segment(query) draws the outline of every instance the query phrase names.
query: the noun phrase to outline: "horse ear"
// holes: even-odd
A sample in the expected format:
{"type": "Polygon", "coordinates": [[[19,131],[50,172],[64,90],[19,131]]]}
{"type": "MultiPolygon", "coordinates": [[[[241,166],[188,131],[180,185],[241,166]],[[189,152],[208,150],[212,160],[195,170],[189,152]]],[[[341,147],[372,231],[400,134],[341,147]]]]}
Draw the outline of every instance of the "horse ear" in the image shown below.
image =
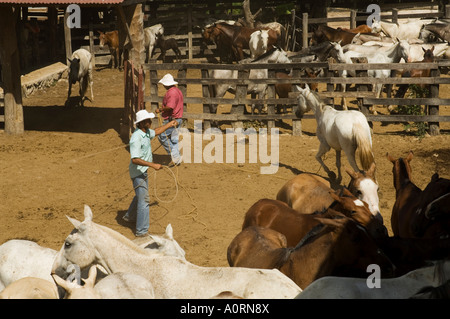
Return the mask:
{"type": "Polygon", "coordinates": [[[73,283],[71,283],[63,279],[57,275],[56,274],[52,274],[53,279],[57,285],[61,287],[70,294],[74,287],[73,283]]]}
{"type": "Polygon", "coordinates": [[[310,91],[310,88],[308,84],[306,82],[305,85],[305,89],[306,91],[310,91]]]}
{"type": "Polygon", "coordinates": [[[411,161],[414,155],[412,150],[409,151],[411,152],[409,152],[407,157],[406,159],[409,163],[411,161]]]}
{"type": "Polygon", "coordinates": [[[85,221],[92,221],[93,215],[91,208],[87,205],[85,205],[84,208],[84,213],[85,221]]]}
{"type": "Polygon", "coordinates": [[[348,169],[350,168],[345,168],[345,170],[349,176],[353,179],[357,179],[358,176],[357,173],[352,170],[348,169]]]}
{"type": "Polygon", "coordinates": [[[389,161],[393,163],[397,160],[396,159],[392,157],[389,153],[386,153],[386,156],[389,161]]]}
{"type": "Polygon", "coordinates": [[[373,162],[370,167],[368,171],[367,170],[366,174],[372,177],[374,177],[375,176],[376,166],[375,162],[373,162]]]}
{"type": "Polygon", "coordinates": [[[439,179],[439,175],[438,173],[434,173],[431,178],[430,184],[431,182],[435,182],[439,179]]]}
{"type": "Polygon", "coordinates": [[[340,197],[338,193],[340,191],[329,190],[329,193],[332,198],[336,201],[341,202],[341,201],[340,197]]]}
{"type": "Polygon", "coordinates": [[[97,272],[97,266],[94,265],[90,267],[88,277],[89,278],[83,279],[83,281],[86,287],[90,288],[94,288],[95,282],[96,282],[97,272]]]}
{"type": "Polygon", "coordinates": [[[74,227],[78,229],[81,224],[81,222],[77,220],[66,215],[66,216],[70,222],[71,222],[74,227]]]}
{"type": "Polygon", "coordinates": [[[165,235],[166,233],[166,235],[169,239],[173,239],[173,229],[170,223],[169,223],[166,228],[165,235]]]}
{"type": "Polygon", "coordinates": [[[423,46],[422,48],[422,49],[425,54],[426,50],[423,46]]]}

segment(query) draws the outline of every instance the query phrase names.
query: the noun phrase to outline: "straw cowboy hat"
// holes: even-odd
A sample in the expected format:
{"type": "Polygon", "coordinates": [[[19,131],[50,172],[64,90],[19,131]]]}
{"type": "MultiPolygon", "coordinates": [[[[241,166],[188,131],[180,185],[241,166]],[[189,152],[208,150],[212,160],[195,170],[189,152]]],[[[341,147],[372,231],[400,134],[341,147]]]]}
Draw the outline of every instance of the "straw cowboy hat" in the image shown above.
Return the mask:
{"type": "Polygon", "coordinates": [[[155,117],[155,114],[153,113],[151,113],[145,110],[141,110],[136,113],[136,121],[134,122],[135,126],[136,124],[147,119],[151,119],[155,117]]]}
{"type": "Polygon", "coordinates": [[[158,82],[166,86],[172,86],[178,84],[178,82],[174,81],[174,79],[172,75],[171,74],[167,74],[158,82]]]}

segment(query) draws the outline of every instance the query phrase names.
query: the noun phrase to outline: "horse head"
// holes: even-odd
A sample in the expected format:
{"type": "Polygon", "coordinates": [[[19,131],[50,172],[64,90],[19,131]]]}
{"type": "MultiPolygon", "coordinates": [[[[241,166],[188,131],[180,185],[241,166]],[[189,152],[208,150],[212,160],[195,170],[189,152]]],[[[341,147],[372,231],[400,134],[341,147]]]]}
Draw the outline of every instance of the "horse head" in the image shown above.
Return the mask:
{"type": "Polygon", "coordinates": [[[377,239],[386,237],[388,233],[386,228],[383,224],[382,218],[378,218],[372,214],[367,203],[359,199],[351,193],[348,189],[344,187],[341,192],[330,191],[330,195],[336,201],[329,207],[335,210],[354,220],[367,229],[369,233],[373,238],[377,239]]]}
{"type": "Polygon", "coordinates": [[[405,183],[411,182],[411,169],[410,162],[414,155],[411,149],[406,158],[400,158],[396,159],[388,153],[386,155],[387,159],[393,164],[393,170],[394,186],[397,192],[405,183]]]}
{"type": "Polygon", "coordinates": [[[349,191],[353,194],[359,199],[368,204],[370,210],[372,214],[382,222],[384,222],[380,212],[379,207],[378,185],[375,178],[375,171],[376,167],[375,163],[372,163],[368,171],[356,172],[347,168],[346,171],[351,179],[348,185],[349,191]]]}
{"type": "Polygon", "coordinates": [[[69,63],[70,61],[69,72],[69,81],[73,84],[74,84],[79,80],[78,77],[79,72],[80,68],[80,63],[81,59],[79,58],[74,58],[72,59],[68,59],[69,63]]]}

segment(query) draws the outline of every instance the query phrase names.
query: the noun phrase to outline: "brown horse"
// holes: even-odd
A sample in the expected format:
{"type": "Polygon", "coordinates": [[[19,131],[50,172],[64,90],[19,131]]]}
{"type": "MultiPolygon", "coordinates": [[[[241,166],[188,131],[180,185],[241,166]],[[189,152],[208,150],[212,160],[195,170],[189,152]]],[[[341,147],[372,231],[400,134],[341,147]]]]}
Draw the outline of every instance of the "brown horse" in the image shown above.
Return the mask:
{"type": "MultiPolygon", "coordinates": [[[[226,23],[214,23],[215,28],[219,29],[223,34],[231,40],[232,49],[235,55],[237,61],[243,60],[245,58],[243,49],[249,49],[249,43],[251,34],[256,31],[259,31],[260,29],[241,26],[233,25],[226,23]]],[[[271,31],[273,32],[269,32],[269,38],[268,43],[277,43],[278,40],[276,32],[271,31]]]]}
{"type": "Polygon", "coordinates": [[[337,28],[338,30],[341,29],[345,31],[346,31],[357,34],[358,33],[372,33],[372,28],[369,26],[365,24],[364,24],[357,26],[358,27],[352,29],[344,28],[337,28]]]}
{"type": "Polygon", "coordinates": [[[287,248],[284,244],[282,235],[271,229],[256,227],[246,228],[233,239],[227,250],[227,258],[230,265],[235,267],[268,268],[276,268],[290,278],[300,287],[304,289],[313,281],[324,276],[336,276],[367,277],[367,267],[371,264],[378,264],[387,276],[392,276],[394,266],[364,229],[351,219],[345,217],[336,219],[322,218],[317,218],[320,223],[307,234],[295,248],[287,248]]]}
{"type": "Polygon", "coordinates": [[[212,41],[216,44],[217,50],[219,54],[220,62],[226,62],[230,63],[235,60],[235,56],[232,47],[232,36],[225,34],[214,24],[206,26],[203,30],[202,35],[204,42],[212,41]]]}
{"type": "Polygon", "coordinates": [[[354,220],[367,229],[371,236],[375,238],[381,238],[387,236],[387,231],[382,222],[373,216],[364,202],[362,202],[352,195],[348,190],[344,189],[341,195],[336,192],[330,192],[330,196],[334,200],[325,210],[316,212],[315,214],[300,214],[281,201],[269,199],[261,199],[251,206],[245,215],[242,229],[252,226],[259,226],[273,229],[283,234],[287,238],[288,247],[293,247],[318,223],[316,217],[332,218],[336,216],[345,216],[354,220]]]}
{"type": "Polygon", "coordinates": [[[412,231],[412,221],[415,213],[418,207],[418,200],[421,196],[422,190],[411,181],[411,168],[410,163],[413,157],[413,153],[411,150],[406,158],[400,158],[396,159],[388,154],[386,155],[388,160],[392,162],[393,166],[393,182],[396,193],[396,200],[392,210],[391,221],[391,225],[394,236],[398,236],[404,238],[410,238],[415,237],[412,231]]]}
{"type": "Polygon", "coordinates": [[[379,246],[388,257],[389,257],[396,267],[396,276],[401,276],[416,269],[427,266],[431,260],[441,260],[450,257],[450,238],[402,238],[394,236],[392,237],[387,237],[376,241],[379,246]]]}
{"type": "Polygon", "coordinates": [[[418,207],[412,219],[412,232],[415,237],[428,238],[448,238],[450,235],[450,180],[445,178],[440,178],[436,172],[432,177],[429,183],[422,192],[419,200],[418,207]]]}
{"type": "Polygon", "coordinates": [[[100,44],[99,45],[100,49],[103,49],[104,45],[108,45],[110,51],[111,57],[111,65],[112,67],[121,69],[122,67],[122,56],[123,48],[120,48],[119,43],[119,39],[118,30],[108,32],[104,33],[102,31],[98,31],[99,35],[100,44]]]}
{"type": "Polygon", "coordinates": [[[310,42],[311,46],[319,44],[326,41],[336,42],[340,42],[342,46],[352,43],[353,38],[355,37],[356,33],[351,32],[341,29],[337,29],[323,25],[319,25],[318,28],[313,31],[313,34],[310,42]]]}
{"type": "MultiPolygon", "coordinates": [[[[303,173],[298,175],[286,183],[279,191],[276,198],[286,203],[291,207],[300,213],[305,214],[310,214],[316,211],[320,211],[327,208],[333,201],[329,193],[332,190],[328,181],[321,177],[313,174],[303,173]],[[314,198],[313,202],[310,198],[314,198]]],[[[378,185],[375,178],[376,165],[373,162],[371,166],[366,172],[355,172],[345,169],[351,179],[348,185],[348,189],[357,197],[368,204],[369,208],[373,215],[382,221],[382,217],[379,208],[378,185]]]]}
{"type": "MultiPolygon", "coordinates": [[[[401,77],[430,77],[431,73],[431,69],[411,69],[413,70],[404,71],[401,73],[401,77]]],[[[430,49],[425,50],[423,47],[422,49],[424,52],[424,57],[422,61],[419,62],[433,62],[435,61],[435,57],[433,53],[434,49],[434,46],[430,49]]],[[[405,95],[409,87],[409,84],[400,84],[397,91],[395,95],[396,98],[403,98],[405,95]]],[[[419,87],[423,88],[427,88],[430,86],[425,84],[420,84],[419,87]]],[[[417,62],[413,62],[411,63],[415,63],[417,62]]]]}
{"type": "MultiPolygon", "coordinates": [[[[293,88],[291,83],[282,83],[278,84],[275,84],[275,90],[278,98],[289,98],[289,92],[292,92],[293,88]]],[[[305,72],[307,78],[317,78],[321,71],[320,69],[316,71],[306,67],[305,72]]],[[[291,79],[292,77],[288,72],[277,71],[274,76],[278,79],[291,79]]],[[[318,82],[314,82],[309,84],[311,90],[316,91],[318,90],[318,82]]],[[[286,105],[277,105],[277,109],[278,113],[281,113],[281,108],[284,107],[284,113],[286,113],[286,105]]]]}

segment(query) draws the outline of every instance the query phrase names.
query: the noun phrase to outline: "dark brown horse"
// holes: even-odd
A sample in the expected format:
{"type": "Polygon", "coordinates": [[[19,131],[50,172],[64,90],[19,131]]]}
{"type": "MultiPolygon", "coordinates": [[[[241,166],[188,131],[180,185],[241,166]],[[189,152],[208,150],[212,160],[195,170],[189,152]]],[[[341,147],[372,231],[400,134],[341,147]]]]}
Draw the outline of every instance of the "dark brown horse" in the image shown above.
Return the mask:
{"type": "Polygon", "coordinates": [[[366,230],[351,219],[343,217],[335,219],[323,218],[317,218],[320,223],[307,234],[295,248],[287,248],[284,244],[282,235],[271,229],[256,227],[246,228],[233,239],[227,250],[227,258],[230,266],[239,267],[264,268],[276,268],[290,278],[300,287],[304,289],[313,281],[324,276],[336,276],[367,277],[367,266],[371,264],[378,264],[386,274],[392,275],[394,266],[379,248],[371,237],[367,234],[366,230]]]}
{"type": "Polygon", "coordinates": [[[283,234],[287,238],[288,247],[293,247],[318,223],[316,217],[333,218],[336,216],[345,216],[354,220],[367,229],[370,234],[375,238],[381,238],[387,236],[387,230],[381,221],[373,216],[365,203],[360,201],[347,190],[345,188],[341,194],[331,192],[330,194],[333,201],[326,209],[315,214],[300,214],[281,201],[269,199],[261,199],[249,208],[244,218],[242,229],[252,226],[259,226],[273,229],[283,234]]]}
{"type": "Polygon", "coordinates": [[[413,153],[411,150],[406,158],[400,158],[396,159],[388,154],[386,155],[388,159],[393,165],[393,182],[396,193],[396,200],[392,210],[391,221],[391,225],[394,236],[398,236],[404,238],[411,238],[415,237],[412,231],[412,224],[414,215],[418,207],[418,200],[421,196],[422,190],[411,181],[411,168],[410,163],[413,157],[413,153]]]}
{"type": "Polygon", "coordinates": [[[450,180],[445,178],[440,178],[436,172],[432,177],[429,183],[422,192],[419,200],[418,207],[413,217],[412,224],[412,231],[414,236],[424,238],[448,238],[450,235],[450,180]]]}
{"type": "Polygon", "coordinates": [[[159,47],[161,51],[161,58],[164,63],[165,59],[166,51],[172,49],[176,56],[176,61],[180,61],[181,52],[178,46],[176,39],[172,38],[165,39],[163,35],[156,37],[156,47],[159,47]]]}
{"type": "Polygon", "coordinates": [[[103,45],[108,45],[111,55],[111,65],[112,67],[121,69],[122,67],[122,58],[123,48],[120,48],[119,43],[119,39],[118,30],[108,32],[104,33],[103,32],[98,30],[100,43],[99,44],[100,49],[101,49],[105,46],[103,45]]]}
{"type": "Polygon", "coordinates": [[[206,42],[212,41],[216,44],[217,50],[219,54],[220,62],[226,62],[230,63],[235,60],[235,55],[232,49],[232,35],[224,34],[220,29],[216,27],[216,23],[205,27],[202,33],[203,39],[206,42]]]}

